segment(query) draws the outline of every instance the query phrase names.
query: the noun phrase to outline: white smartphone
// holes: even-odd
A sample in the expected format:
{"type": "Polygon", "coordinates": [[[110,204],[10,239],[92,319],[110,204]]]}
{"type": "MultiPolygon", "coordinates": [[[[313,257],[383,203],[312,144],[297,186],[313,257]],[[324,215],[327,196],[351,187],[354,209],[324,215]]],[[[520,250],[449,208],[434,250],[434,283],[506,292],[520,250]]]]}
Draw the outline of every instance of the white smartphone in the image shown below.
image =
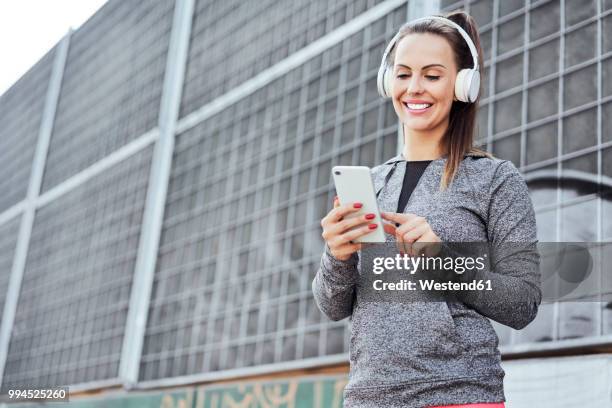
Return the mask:
{"type": "Polygon", "coordinates": [[[362,208],[358,211],[352,213],[345,218],[363,217],[366,214],[371,213],[375,214],[375,218],[368,222],[375,223],[379,226],[371,232],[352,241],[362,243],[370,243],[385,242],[385,236],[383,228],[383,224],[377,202],[373,184],[369,167],[363,166],[335,166],[332,170],[333,177],[337,194],[341,205],[354,202],[359,202],[363,204],[362,208]]]}

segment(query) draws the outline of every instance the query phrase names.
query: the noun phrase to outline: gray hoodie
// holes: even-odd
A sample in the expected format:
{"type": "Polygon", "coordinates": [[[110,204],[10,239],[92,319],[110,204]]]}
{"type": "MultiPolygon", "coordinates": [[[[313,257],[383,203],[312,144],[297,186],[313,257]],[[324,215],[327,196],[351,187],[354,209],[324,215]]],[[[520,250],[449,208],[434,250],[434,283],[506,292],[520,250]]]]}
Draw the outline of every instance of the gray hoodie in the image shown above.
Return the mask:
{"type": "MultiPolygon", "coordinates": [[[[526,243],[530,246],[518,256],[502,256],[490,259],[490,269],[477,277],[490,279],[493,291],[457,292],[455,301],[427,301],[393,302],[373,301],[364,285],[371,284],[371,262],[366,262],[381,246],[364,248],[345,262],[333,257],[326,246],[312,288],[317,305],[326,316],[335,321],[351,316],[350,359],[349,382],[344,391],[344,406],[364,408],[385,407],[421,407],[441,405],[505,401],[503,386],[504,371],[501,367],[497,336],[489,319],[516,329],[522,329],[535,318],[541,298],[538,252],[534,249],[537,241],[534,210],[523,178],[511,162],[470,154],[464,158],[454,180],[446,191],[438,191],[446,159],[442,158],[432,161],[423,174],[403,211],[425,217],[434,232],[444,242],[487,242],[492,249],[513,242],[526,243]]],[[[378,204],[381,211],[395,212],[406,167],[405,159],[399,155],[371,170],[375,191],[379,191],[378,204]]],[[[395,241],[393,236],[386,234],[387,242],[395,241]]]]}

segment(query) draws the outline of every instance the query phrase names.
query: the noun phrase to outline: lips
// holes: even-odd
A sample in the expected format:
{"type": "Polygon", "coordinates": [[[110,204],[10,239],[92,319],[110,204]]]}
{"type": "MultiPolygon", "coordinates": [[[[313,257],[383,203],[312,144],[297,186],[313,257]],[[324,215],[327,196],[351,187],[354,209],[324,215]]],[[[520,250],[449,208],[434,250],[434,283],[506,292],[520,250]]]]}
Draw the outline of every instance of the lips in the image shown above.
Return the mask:
{"type": "Polygon", "coordinates": [[[420,104],[414,104],[406,103],[405,105],[410,109],[419,110],[427,108],[431,106],[431,104],[424,104],[426,103],[420,104]]]}
{"type": "Polygon", "coordinates": [[[402,103],[405,107],[410,113],[419,113],[427,111],[433,104],[426,101],[402,101],[402,103]]]}

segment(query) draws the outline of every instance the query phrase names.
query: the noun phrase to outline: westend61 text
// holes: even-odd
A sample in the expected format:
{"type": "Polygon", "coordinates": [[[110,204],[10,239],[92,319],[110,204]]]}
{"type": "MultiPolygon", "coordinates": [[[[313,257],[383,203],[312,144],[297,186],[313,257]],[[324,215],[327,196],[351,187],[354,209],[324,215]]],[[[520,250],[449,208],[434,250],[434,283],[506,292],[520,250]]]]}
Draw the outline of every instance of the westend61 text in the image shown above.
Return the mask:
{"type": "Polygon", "coordinates": [[[445,282],[438,282],[434,280],[419,280],[417,288],[417,281],[401,280],[398,282],[384,282],[381,280],[375,280],[373,283],[373,288],[378,291],[384,291],[388,290],[395,291],[414,291],[418,290],[451,291],[492,291],[491,280],[476,280],[469,282],[453,282],[449,281],[445,282]]]}

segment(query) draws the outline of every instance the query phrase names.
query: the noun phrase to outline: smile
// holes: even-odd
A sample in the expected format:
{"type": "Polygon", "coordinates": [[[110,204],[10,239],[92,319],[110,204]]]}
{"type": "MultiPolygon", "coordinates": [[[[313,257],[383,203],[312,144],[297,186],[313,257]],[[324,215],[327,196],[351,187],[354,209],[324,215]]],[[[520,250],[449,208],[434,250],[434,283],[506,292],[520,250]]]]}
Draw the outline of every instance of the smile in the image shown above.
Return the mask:
{"type": "Polygon", "coordinates": [[[424,112],[433,105],[429,103],[410,103],[402,102],[409,112],[414,113],[419,113],[424,112]]]}

